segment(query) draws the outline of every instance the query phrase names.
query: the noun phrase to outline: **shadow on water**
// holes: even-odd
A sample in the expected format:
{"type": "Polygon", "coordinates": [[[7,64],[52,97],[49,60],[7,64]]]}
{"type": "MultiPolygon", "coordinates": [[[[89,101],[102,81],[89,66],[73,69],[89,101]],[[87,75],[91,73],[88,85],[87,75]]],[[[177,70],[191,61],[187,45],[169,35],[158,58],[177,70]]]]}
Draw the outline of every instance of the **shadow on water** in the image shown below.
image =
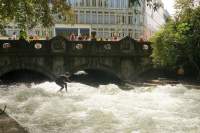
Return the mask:
{"type": "Polygon", "coordinates": [[[1,83],[1,84],[5,84],[9,85],[10,84],[25,83],[27,84],[32,83],[41,83],[46,81],[50,81],[50,79],[44,75],[38,72],[33,71],[29,70],[18,70],[14,71],[11,71],[7,73],[0,77],[1,83]]]}
{"type": "MultiPolygon", "coordinates": [[[[88,70],[80,71],[79,71],[71,75],[70,80],[73,82],[78,82],[89,85],[90,86],[97,87],[100,85],[113,84],[120,85],[122,84],[122,80],[121,80],[115,75],[109,72],[101,70],[87,69],[88,70]]],[[[49,78],[42,74],[41,73],[29,70],[14,70],[16,71],[11,71],[7,73],[0,77],[1,83],[2,84],[8,85],[13,84],[24,83],[28,85],[28,84],[33,83],[41,83],[47,81],[51,81],[49,78]]]]}
{"type": "Polygon", "coordinates": [[[102,70],[88,69],[87,69],[83,71],[79,71],[73,74],[70,78],[72,81],[78,82],[89,85],[90,86],[98,87],[99,85],[114,84],[121,85],[123,83],[122,80],[121,80],[115,75],[109,72],[106,72],[102,70]]]}

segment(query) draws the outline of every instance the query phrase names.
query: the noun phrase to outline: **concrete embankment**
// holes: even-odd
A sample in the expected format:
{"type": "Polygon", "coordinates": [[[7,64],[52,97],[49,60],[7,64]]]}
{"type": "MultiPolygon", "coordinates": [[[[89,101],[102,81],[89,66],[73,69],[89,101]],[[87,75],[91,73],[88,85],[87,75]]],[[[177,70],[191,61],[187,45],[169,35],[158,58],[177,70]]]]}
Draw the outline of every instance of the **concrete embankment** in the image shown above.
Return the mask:
{"type": "Polygon", "coordinates": [[[28,131],[27,131],[17,122],[7,114],[0,109],[0,133],[28,133],[28,131]]]}

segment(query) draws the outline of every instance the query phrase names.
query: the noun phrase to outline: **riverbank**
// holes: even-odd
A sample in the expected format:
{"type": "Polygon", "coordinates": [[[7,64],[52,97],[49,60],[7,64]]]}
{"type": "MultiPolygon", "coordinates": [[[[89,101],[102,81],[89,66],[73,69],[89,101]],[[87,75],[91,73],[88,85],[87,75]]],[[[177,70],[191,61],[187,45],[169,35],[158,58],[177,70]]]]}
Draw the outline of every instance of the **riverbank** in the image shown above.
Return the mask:
{"type": "Polygon", "coordinates": [[[151,86],[164,85],[168,84],[173,85],[181,84],[187,87],[188,88],[193,88],[200,89],[200,80],[197,80],[194,76],[182,75],[184,76],[175,75],[177,74],[173,71],[171,71],[160,69],[153,69],[149,71],[138,77],[136,78],[138,79],[133,79],[126,81],[125,80],[125,85],[145,86],[151,86]]]}
{"type": "Polygon", "coordinates": [[[17,122],[12,118],[5,112],[0,109],[0,133],[28,133],[28,131],[27,131],[17,122]]]}

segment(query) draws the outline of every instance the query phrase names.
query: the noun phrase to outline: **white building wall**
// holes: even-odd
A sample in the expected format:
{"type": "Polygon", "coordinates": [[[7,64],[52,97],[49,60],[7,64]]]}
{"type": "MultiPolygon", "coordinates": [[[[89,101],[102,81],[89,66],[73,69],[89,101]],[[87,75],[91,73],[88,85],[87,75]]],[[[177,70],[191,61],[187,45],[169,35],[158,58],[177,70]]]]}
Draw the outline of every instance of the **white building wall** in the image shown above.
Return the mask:
{"type": "Polygon", "coordinates": [[[165,22],[165,11],[162,7],[155,11],[147,6],[146,0],[140,0],[140,6],[134,6],[130,7],[130,3],[129,0],[69,0],[67,1],[71,4],[74,9],[76,17],[75,16],[76,20],[75,23],[78,24],[90,24],[92,28],[92,31],[96,31],[97,33],[97,37],[100,38],[112,38],[113,36],[117,36],[120,38],[122,38],[128,35],[136,39],[138,39],[142,38],[146,40],[156,32],[165,22]]]}
{"type": "Polygon", "coordinates": [[[195,8],[196,7],[200,6],[200,0],[193,0],[193,4],[195,8]]]}
{"type": "MultiPolygon", "coordinates": [[[[153,9],[148,6],[145,7],[144,16],[144,33],[143,38],[144,40],[148,40],[153,34],[161,28],[161,26],[163,26],[166,22],[166,15],[168,15],[165,9],[163,7],[165,6],[163,6],[159,8],[157,9],[159,10],[154,11],[153,9]]],[[[162,3],[161,0],[160,2],[162,3]]]]}
{"type": "Polygon", "coordinates": [[[136,14],[134,10],[135,10],[134,7],[130,7],[129,4],[129,0],[68,0],[68,1],[72,6],[74,9],[76,18],[75,23],[78,24],[90,24],[92,28],[92,31],[96,31],[97,33],[97,37],[100,38],[105,38],[110,39],[114,36],[119,36],[117,37],[122,38],[128,35],[129,35],[134,38],[138,38],[142,32],[141,31],[141,20],[143,21],[143,19],[140,14],[136,14]]]}

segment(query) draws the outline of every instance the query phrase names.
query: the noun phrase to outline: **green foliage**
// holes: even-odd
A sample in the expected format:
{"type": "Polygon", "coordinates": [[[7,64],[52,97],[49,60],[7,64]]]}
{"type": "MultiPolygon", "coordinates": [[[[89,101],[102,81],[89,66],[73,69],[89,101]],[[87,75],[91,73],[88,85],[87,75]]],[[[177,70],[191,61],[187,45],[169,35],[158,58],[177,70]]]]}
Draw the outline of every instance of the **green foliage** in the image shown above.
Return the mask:
{"type": "Polygon", "coordinates": [[[176,15],[177,17],[186,15],[188,12],[189,9],[190,11],[193,5],[193,0],[177,0],[175,1],[176,15]]]}
{"type": "Polygon", "coordinates": [[[167,25],[166,25],[158,32],[151,38],[151,40],[153,43],[152,48],[153,46],[153,53],[152,55],[154,64],[157,66],[161,66],[172,67],[176,64],[177,58],[178,58],[176,54],[176,47],[170,42],[176,42],[176,36],[178,36],[175,32],[176,28],[174,23],[173,20],[170,20],[167,25]]]}
{"type": "MultiPolygon", "coordinates": [[[[200,7],[194,9],[189,7],[189,5],[187,9],[184,5],[181,11],[178,11],[182,13],[181,14],[177,14],[178,18],[178,19],[168,21],[166,25],[157,33],[151,38],[152,43],[153,51],[152,55],[154,64],[157,66],[176,68],[179,66],[182,66],[189,67],[185,69],[194,68],[199,77],[200,75],[200,20],[200,7]]],[[[190,0],[184,0],[188,2],[190,0]]]]}
{"type": "Polygon", "coordinates": [[[54,20],[52,14],[56,13],[61,15],[63,16],[67,16],[70,10],[70,7],[67,5],[66,0],[52,0],[51,4],[50,5],[49,0],[0,0],[0,24],[3,24],[12,22],[17,23],[20,28],[24,30],[33,28],[34,27],[37,25],[43,25],[44,27],[48,27],[54,24],[54,20]]]}
{"type": "Polygon", "coordinates": [[[20,35],[19,39],[25,39],[26,41],[27,37],[28,37],[26,32],[22,30],[20,31],[20,35]]]}

